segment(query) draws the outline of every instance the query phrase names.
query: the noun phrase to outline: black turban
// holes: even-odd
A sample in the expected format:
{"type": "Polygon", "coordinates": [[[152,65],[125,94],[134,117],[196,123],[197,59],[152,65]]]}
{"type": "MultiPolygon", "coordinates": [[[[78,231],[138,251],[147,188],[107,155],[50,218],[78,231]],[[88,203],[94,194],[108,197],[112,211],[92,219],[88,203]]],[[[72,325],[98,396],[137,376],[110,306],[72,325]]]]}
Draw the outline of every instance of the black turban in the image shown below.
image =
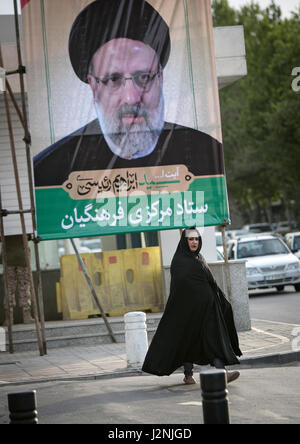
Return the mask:
{"type": "Polygon", "coordinates": [[[96,0],[88,5],[79,13],[72,26],[69,39],[69,52],[71,63],[76,74],[82,81],[87,82],[87,78],[89,65],[94,54],[102,45],[111,40],[117,38],[126,38],[134,40],[138,40],[152,47],[156,52],[162,67],[166,65],[170,52],[170,39],[168,26],[158,12],[148,3],[144,0],[96,0]]]}

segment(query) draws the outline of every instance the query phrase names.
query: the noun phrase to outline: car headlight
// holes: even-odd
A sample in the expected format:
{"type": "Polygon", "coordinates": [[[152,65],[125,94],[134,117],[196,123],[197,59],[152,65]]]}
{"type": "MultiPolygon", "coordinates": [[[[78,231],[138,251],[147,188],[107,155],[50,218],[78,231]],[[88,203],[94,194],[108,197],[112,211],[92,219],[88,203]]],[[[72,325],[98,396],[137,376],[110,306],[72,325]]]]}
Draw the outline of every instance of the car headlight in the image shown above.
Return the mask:
{"type": "Polygon", "coordinates": [[[251,276],[254,275],[259,274],[259,272],[257,268],[253,267],[248,267],[247,266],[246,271],[247,276],[251,276]]]}
{"type": "Polygon", "coordinates": [[[300,271],[300,263],[298,262],[296,263],[290,264],[287,266],[287,270],[294,271],[300,271]]]}

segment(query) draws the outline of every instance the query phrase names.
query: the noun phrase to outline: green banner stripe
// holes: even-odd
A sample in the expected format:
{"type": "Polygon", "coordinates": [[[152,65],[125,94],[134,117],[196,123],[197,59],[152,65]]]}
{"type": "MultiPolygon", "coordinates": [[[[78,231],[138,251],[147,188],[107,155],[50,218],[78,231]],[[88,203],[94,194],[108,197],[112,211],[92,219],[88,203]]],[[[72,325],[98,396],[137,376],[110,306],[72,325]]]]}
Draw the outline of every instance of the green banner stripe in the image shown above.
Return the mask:
{"type": "Polygon", "coordinates": [[[94,199],[90,200],[72,200],[67,193],[61,188],[36,189],[37,227],[39,236],[44,240],[64,238],[118,234],[145,231],[181,228],[195,225],[204,226],[221,225],[224,219],[228,222],[228,212],[225,177],[198,178],[191,185],[188,191],[179,193],[165,193],[150,195],[135,196],[131,195],[124,197],[94,199]]]}

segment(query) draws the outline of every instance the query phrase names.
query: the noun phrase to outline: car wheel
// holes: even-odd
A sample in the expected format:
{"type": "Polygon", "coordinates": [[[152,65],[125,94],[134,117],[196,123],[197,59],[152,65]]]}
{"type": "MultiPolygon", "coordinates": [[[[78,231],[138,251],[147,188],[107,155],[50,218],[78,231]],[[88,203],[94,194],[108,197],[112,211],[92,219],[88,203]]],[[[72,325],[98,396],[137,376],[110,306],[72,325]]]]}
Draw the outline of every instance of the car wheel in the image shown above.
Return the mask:
{"type": "Polygon", "coordinates": [[[296,292],[300,292],[300,283],[296,284],[295,283],[294,287],[296,291],[296,292]]]}
{"type": "Polygon", "coordinates": [[[283,291],[284,290],[284,286],[282,285],[276,287],[277,291],[283,291]]]}

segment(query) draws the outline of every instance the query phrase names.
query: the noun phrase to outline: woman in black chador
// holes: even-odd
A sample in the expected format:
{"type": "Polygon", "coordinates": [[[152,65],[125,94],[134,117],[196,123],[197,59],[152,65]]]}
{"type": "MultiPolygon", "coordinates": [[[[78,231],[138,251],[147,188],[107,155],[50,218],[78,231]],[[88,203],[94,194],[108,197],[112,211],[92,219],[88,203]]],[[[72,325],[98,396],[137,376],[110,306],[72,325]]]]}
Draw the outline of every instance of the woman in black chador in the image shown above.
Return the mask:
{"type": "MultiPolygon", "coordinates": [[[[217,368],[223,368],[227,365],[239,364],[237,357],[242,355],[234,322],[232,309],[224,294],[215,281],[203,257],[200,253],[202,242],[201,236],[197,230],[193,228],[184,230],[171,264],[171,282],[169,298],[163,315],[151,343],[143,365],[142,371],[160,376],[172,374],[179,367],[184,366],[185,380],[186,385],[195,383],[193,376],[193,363],[200,365],[211,365],[217,368]]],[[[239,372],[227,372],[227,382],[231,382],[239,376],[239,372]]]]}

